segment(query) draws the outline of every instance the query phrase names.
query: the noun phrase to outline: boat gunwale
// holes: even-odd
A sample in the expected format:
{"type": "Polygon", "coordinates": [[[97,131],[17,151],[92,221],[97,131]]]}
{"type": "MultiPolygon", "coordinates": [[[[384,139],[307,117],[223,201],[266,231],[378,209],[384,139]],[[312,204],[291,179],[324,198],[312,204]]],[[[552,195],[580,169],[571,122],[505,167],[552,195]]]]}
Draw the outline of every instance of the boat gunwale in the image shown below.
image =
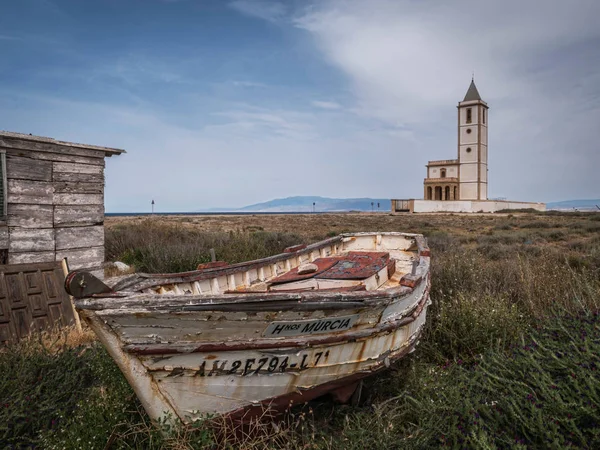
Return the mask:
{"type": "MultiPolygon", "coordinates": [[[[322,246],[343,241],[345,235],[341,234],[313,244],[311,244],[294,252],[285,252],[259,259],[241,262],[219,267],[176,273],[161,273],[157,274],[137,273],[121,280],[112,288],[117,292],[133,282],[143,279],[161,279],[190,278],[185,281],[197,281],[218,276],[228,275],[256,267],[285,260],[293,256],[299,256],[305,253],[308,253],[322,246]]],[[[168,284],[183,281],[167,281],[161,280],[161,282],[146,287],[150,287],[162,284],[168,284]]]]}
{"type": "MultiPolygon", "coordinates": [[[[334,238],[319,242],[293,253],[284,253],[271,257],[239,264],[255,265],[257,261],[264,261],[273,258],[296,256],[299,252],[310,252],[332,242],[340,242],[347,237],[384,235],[413,237],[417,245],[416,255],[420,256],[412,286],[400,285],[381,290],[346,292],[324,291],[313,291],[289,293],[271,293],[266,297],[263,292],[249,293],[197,294],[189,295],[142,293],[134,291],[124,291],[106,294],[97,294],[86,298],[74,299],[75,307],[80,310],[110,310],[115,313],[128,314],[132,312],[154,311],[177,312],[210,311],[231,311],[234,307],[236,312],[269,310],[276,308],[280,311],[294,309],[343,309],[385,305],[396,297],[409,295],[422,281],[429,272],[429,249],[426,244],[423,235],[397,232],[367,232],[363,233],[342,234],[334,238]]],[[[221,276],[226,268],[208,269],[211,277],[221,276]]],[[[170,280],[171,283],[189,282],[195,280],[180,280],[185,277],[178,276],[179,280],[170,280]]],[[[205,271],[185,272],[184,274],[205,275],[205,271]]],[[[245,268],[238,265],[237,271],[245,268]]]]}
{"type": "Polygon", "coordinates": [[[96,296],[74,300],[76,309],[102,311],[109,310],[115,314],[127,314],[147,311],[182,312],[209,311],[230,311],[233,307],[235,312],[274,310],[280,311],[294,309],[345,309],[387,305],[392,299],[409,295],[420,285],[429,272],[429,263],[421,261],[417,269],[424,267],[421,274],[416,275],[413,286],[407,286],[401,285],[382,290],[347,292],[342,293],[313,291],[302,293],[289,293],[273,294],[266,296],[262,293],[250,294],[183,295],[175,295],[133,292],[129,295],[112,296],[103,294],[96,296]],[[158,299],[161,304],[155,304],[158,299]]]}
{"type": "MultiPolygon", "coordinates": [[[[416,233],[394,232],[359,232],[355,233],[344,233],[309,245],[294,252],[285,252],[264,258],[233,264],[227,266],[177,273],[164,273],[156,274],[138,273],[120,280],[111,288],[116,292],[141,284],[134,289],[138,290],[150,288],[161,285],[198,281],[221,276],[225,276],[285,260],[292,257],[304,255],[327,245],[338,243],[343,243],[344,239],[355,237],[374,236],[400,236],[414,239],[417,245],[417,255],[422,256],[429,256],[429,250],[424,235],[416,233]]],[[[220,296],[229,294],[217,294],[220,296]]]]}
{"type": "Polygon", "coordinates": [[[390,299],[410,294],[415,289],[404,285],[380,291],[364,291],[340,293],[312,291],[304,293],[281,294],[265,296],[261,294],[221,294],[213,296],[193,295],[175,295],[136,293],[130,295],[117,297],[104,295],[100,296],[75,300],[75,305],[78,309],[89,310],[112,310],[127,313],[147,311],[183,312],[208,311],[227,311],[231,307],[238,308],[234,311],[243,312],[249,310],[255,310],[254,305],[260,306],[260,309],[275,309],[279,311],[291,308],[310,308],[316,306],[321,310],[324,306],[328,309],[343,309],[356,307],[379,306],[388,303],[390,299]],[[153,304],[156,300],[160,300],[160,305],[153,304]],[[285,303],[277,306],[277,302],[285,303]]]}

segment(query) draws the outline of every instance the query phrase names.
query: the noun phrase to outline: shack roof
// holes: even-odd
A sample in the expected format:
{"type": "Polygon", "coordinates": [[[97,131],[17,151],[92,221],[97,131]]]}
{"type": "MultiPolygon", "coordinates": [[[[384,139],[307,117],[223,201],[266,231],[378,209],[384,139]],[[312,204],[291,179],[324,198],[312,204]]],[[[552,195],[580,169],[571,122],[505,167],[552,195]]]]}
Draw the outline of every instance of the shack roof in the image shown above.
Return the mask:
{"type": "MultiPolygon", "coordinates": [[[[125,150],[121,149],[98,146],[62,141],[51,138],[19,133],[4,131],[0,131],[0,147],[12,147],[7,143],[13,140],[18,140],[29,141],[33,143],[40,143],[53,144],[57,146],[100,151],[104,152],[106,158],[115,155],[119,155],[126,152],[125,150]],[[4,139],[7,138],[8,142],[4,139]]],[[[31,150],[34,151],[36,150],[35,146],[32,146],[31,150]]]]}

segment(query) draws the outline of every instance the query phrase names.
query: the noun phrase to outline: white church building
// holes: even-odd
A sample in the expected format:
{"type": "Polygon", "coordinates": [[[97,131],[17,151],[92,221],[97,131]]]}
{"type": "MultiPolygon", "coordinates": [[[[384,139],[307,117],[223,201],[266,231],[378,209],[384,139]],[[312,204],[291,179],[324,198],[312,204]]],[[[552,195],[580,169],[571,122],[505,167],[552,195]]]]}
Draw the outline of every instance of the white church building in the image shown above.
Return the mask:
{"type": "Polygon", "coordinates": [[[424,181],[424,200],[409,199],[409,200],[392,199],[392,212],[492,212],[511,209],[533,209],[544,212],[547,206],[542,203],[523,202],[488,199],[488,104],[481,98],[473,79],[464,98],[458,105],[457,123],[458,133],[457,159],[429,161],[427,165],[427,175],[424,181]]]}

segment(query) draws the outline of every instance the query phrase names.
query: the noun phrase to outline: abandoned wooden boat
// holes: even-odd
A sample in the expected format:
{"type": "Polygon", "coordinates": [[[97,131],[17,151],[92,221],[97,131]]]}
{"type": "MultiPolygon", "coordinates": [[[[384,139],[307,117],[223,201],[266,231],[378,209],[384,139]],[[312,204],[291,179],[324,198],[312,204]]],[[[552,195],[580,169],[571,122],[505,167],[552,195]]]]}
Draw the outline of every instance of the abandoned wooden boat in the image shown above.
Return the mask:
{"type": "Polygon", "coordinates": [[[385,368],[414,349],[425,322],[430,282],[430,258],[425,239],[421,235],[402,233],[358,233],[340,235],[312,245],[293,247],[276,256],[233,265],[213,264],[201,270],[176,274],[134,274],[109,287],[86,272],[71,272],[66,279],[66,290],[74,296],[76,309],[97,335],[119,366],[150,416],[155,419],[168,416],[187,422],[215,414],[237,417],[266,408],[286,408],[292,403],[304,402],[329,392],[341,401],[348,400],[361,379],[385,368]]]}

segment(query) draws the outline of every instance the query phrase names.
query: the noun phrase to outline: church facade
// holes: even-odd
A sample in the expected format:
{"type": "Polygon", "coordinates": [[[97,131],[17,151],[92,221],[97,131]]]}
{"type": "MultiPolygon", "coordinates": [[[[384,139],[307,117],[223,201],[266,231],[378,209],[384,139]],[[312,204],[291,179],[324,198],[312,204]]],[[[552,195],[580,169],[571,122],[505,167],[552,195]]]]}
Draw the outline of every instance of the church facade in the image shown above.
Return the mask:
{"type": "Polygon", "coordinates": [[[392,212],[493,212],[513,209],[533,209],[544,212],[547,207],[543,203],[497,200],[488,200],[488,105],[481,97],[475,84],[473,78],[464,98],[457,105],[457,131],[458,137],[456,159],[452,159],[429,161],[426,166],[427,172],[424,181],[424,200],[408,199],[391,199],[392,212]]]}
{"type": "Polygon", "coordinates": [[[458,138],[457,159],[447,160],[429,161],[427,165],[427,176],[424,181],[424,200],[431,200],[445,201],[454,200],[488,200],[488,169],[487,165],[488,157],[488,104],[482,100],[473,79],[464,98],[458,105],[458,116],[457,120],[458,128],[458,138]]]}

